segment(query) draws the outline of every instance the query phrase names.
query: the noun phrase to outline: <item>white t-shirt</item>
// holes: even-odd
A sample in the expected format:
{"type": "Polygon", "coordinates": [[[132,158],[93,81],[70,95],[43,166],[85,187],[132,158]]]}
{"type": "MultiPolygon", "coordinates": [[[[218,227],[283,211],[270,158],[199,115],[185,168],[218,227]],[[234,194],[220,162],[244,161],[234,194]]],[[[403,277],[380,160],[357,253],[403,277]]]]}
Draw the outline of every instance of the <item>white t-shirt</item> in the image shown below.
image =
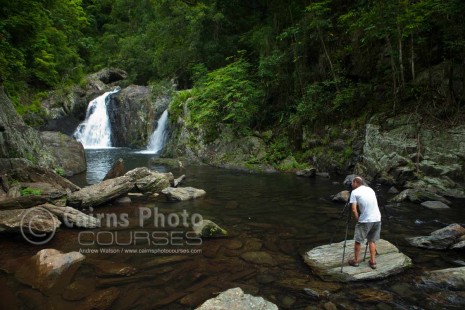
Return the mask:
{"type": "Polygon", "coordinates": [[[350,204],[355,203],[358,205],[360,211],[359,222],[362,223],[366,223],[377,222],[381,221],[381,215],[378,206],[376,195],[373,189],[367,186],[362,185],[352,191],[350,199],[350,204]]]}

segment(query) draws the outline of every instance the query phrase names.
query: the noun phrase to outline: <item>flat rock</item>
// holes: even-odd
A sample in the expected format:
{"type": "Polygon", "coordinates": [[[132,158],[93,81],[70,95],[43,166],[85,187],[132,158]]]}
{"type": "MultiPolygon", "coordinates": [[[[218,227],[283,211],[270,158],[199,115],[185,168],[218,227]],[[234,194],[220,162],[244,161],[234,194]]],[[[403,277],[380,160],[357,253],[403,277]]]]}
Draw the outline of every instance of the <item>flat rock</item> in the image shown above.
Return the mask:
{"type": "Polygon", "coordinates": [[[8,210],[0,211],[0,232],[4,231],[8,232],[43,233],[53,233],[61,224],[59,219],[48,211],[43,208],[36,207],[28,209],[8,210]]]}
{"type": "Polygon", "coordinates": [[[228,290],[220,294],[215,298],[210,299],[206,301],[200,306],[196,310],[230,310],[228,309],[243,310],[255,309],[266,310],[277,310],[278,308],[276,305],[266,300],[261,297],[257,297],[244,293],[241,288],[237,287],[228,290]]]}
{"type": "Polygon", "coordinates": [[[336,281],[343,282],[367,280],[381,279],[401,272],[412,265],[411,259],[399,251],[396,247],[386,240],[380,239],[377,243],[377,247],[378,255],[376,259],[377,263],[377,269],[371,269],[368,264],[368,257],[365,262],[361,261],[359,267],[348,266],[347,261],[350,257],[353,257],[353,250],[354,240],[347,240],[343,269],[341,273],[341,265],[343,253],[344,242],[330,244],[317,247],[309,251],[304,254],[304,261],[311,267],[314,272],[324,280],[329,281],[336,281]]]}
{"type": "Polygon", "coordinates": [[[431,209],[436,209],[434,210],[443,209],[449,209],[449,206],[444,203],[440,201],[426,201],[421,203],[421,206],[431,209]]]}
{"type": "Polygon", "coordinates": [[[167,196],[168,200],[181,201],[189,200],[198,198],[203,196],[207,193],[204,190],[191,187],[178,187],[176,188],[172,187],[168,187],[164,189],[161,192],[167,196]]]}

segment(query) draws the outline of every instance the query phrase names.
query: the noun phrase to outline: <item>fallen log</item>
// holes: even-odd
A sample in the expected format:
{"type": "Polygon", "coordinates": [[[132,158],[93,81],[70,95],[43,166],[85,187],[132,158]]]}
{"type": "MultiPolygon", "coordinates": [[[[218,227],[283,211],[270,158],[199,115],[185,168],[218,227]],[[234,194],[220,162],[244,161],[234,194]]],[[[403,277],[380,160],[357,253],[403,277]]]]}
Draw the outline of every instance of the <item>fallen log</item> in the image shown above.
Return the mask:
{"type": "Polygon", "coordinates": [[[179,177],[175,179],[174,178],[173,187],[177,187],[185,178],[186,177],[184,174],[179,177]]]}

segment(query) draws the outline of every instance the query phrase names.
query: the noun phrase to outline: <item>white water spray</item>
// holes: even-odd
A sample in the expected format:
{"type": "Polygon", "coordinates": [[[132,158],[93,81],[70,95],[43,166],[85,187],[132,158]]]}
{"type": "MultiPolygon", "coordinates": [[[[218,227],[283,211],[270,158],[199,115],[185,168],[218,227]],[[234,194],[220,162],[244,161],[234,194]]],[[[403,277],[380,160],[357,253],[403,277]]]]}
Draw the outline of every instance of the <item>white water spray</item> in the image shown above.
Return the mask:
{"type": "Polygon", "coordinates": [[[106,106],[110,95],[117,92],[121,89],[117,86],[114,90],[107,92],[91,101],[88,106],[86,114],[86,118],[76,129],[73,135],[77,141],[81,142],[86,149],[93,148],[107,148],[111,147],[111,129],[106,106]]]}
{"type": "Polygon", "coordinates": [[[168,132],[167,130],[168,124],[168,110],[165,110],[162,114],[157,123],[157,127],[150,137],[147,149],[144,153],[153,153],[155,154],[160,152],[163,148],[166,141],[167,136],[168,132]]]}

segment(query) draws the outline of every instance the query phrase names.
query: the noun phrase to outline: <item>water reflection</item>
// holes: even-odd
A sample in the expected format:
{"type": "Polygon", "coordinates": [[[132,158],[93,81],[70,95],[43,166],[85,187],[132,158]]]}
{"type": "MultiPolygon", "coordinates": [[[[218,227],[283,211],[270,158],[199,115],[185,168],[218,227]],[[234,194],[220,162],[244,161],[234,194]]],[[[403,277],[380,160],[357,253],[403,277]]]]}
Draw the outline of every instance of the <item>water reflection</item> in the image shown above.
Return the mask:
{"type": "MultiPolygon", "coordinates": [[[[382,237],[396,245],[413,260],[415,267],[407,272],[384,280],[350,284],[324,282],[312,274],[310,269],[303,263],[302,254],[306,251],[320,245],[344,240],[345,219],[341,214],[343,205],[331,202],[330,196],[345,188],[326,178],[307,179],[285,174],[256,174],[206,167],[189,166],[183,169],[151,165],[152,155],[134,153],[128,149],[86,150],[89,172],[82,182],[95,183],[101,180],[118,157],[123,159],[127,170],[143,166],[164,172],[172,171],[175,176],[186,174],[185,185],[205,189],[208,194],[202,199],[175,203],[159,200],[146,201],[133,198],[133,203],[124,205],[113,203],[93,211],[102,213],[129,214],[129,227],[114,228],[121,242],[133,243],[131,246],[85,246],[90,249],[111,248],[125,249],[168,248],[168,246],[148,246],[143,238],[134,242],[133,230],[138,230],[138,207],[157,208],[165,214],[183,212],[197,213],[227,229],[230,233],[228,239],[204,240],[203,245],[191,247],[202,250],[202,254],[180,255],[163,255],[144,252],[138,253],[86,253],[86,263],[81,267],[73,280],[75,284],[85,288],[79,292],[87,298],[91,294],[109,289],[116,290],[119,294],[110,309],[191,309],[216,293],[239,286],[248,293],[262,296],[283,308],[304,309],[308,306],[321,307],[329,301],[338,308],[354,309],[379,308],[386,309],[435,308],[427,288],[418,287],[415,280],[425,270],[457,266],[457,261],[463,260],[459,252],[442,252],[422,250],[411,247],[404,241],[407,236],[424,235],[464,217],[465,210],[456,206],[441,212],[427,210],[416,204],[389,204],[386,188],[376,186],[384,219],[390,218],[383,225],[382,237]],[[138,272],[129,276],[109,276],[105,274],[111,267],[124,265],[136,268],[138,272]],[[321,297],[311,296],[305,288],[320,291],[321,297]],[[264,263],[259,259],[271,259],[264,263]],[[246,254],[259,252],[269,254],[246,254]]],[[[0,263],[34,255],[40,248],[29,245],[17,238],[0,236],[0,263]]],[[[46,247],[58,249],[65,252],[78,251],[83,247],[77,241],[81,231],[62,228],[46,247]]],[[[26,290],[36,292],[18,283],[12,275],[0,274],[0,284],[8,282],[9,292],[0,293],[0,298],[15,299],[18,292],[26,290]]],[[[84,298],[73,300],[61,293],[51,297],[40,297],[47,301],[53,300],[54,305],[73,308],[83,304],[84,298]]],[[[143,229],[151,233],[170,230],[157,228],[153,221],[148,221],[143,229]]],[[[352,239],[353,227],[352,222],[348,237],[352,239]]]]}
{"type": "Polygon", "coordinates": [[[157,156],[152,153],[144,153],[137,150],[126,148],[106,148],[102,149],[86,149],[85,151],[87,163],[87,172],[71,178],[77,185],[82,186],[89,184],[94,184],[102,181],[106,174],[111,168],[116,161],[120,158],[123,159],[126,170],[130,170],[139,167],[146,167],[162,172],[167,172],[166,166],[153,164],[151,159],[157,156]]]}

